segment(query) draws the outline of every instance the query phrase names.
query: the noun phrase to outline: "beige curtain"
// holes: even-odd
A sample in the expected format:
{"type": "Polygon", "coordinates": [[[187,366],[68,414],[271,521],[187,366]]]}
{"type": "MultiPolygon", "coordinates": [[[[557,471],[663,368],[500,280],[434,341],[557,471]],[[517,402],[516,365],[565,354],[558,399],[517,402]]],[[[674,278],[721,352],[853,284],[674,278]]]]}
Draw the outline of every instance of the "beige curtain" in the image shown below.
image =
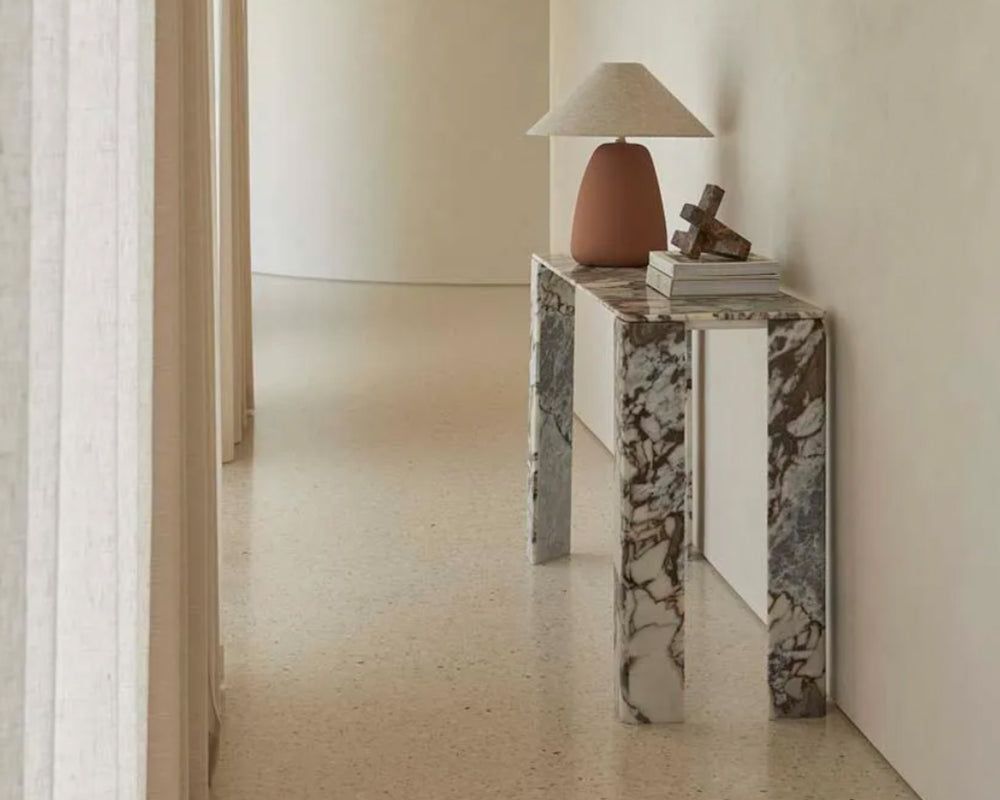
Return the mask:
{"type": "Polygon", "coordinates": [[[247,19],[246,0],[221,0],[220,28],[219,125],[219,178],[220,344],[221,438],[223,462],[235,458],[235,447],[242,441],[253,407],[249,169],[248,120],[247,19]]]}
{"type": "Polygon", "coordinates": [[[221,710],[217,580],[217,453],[213,276],[210,21],[204,5],[181,0],[158,0],[156,7],[155,175],[153,445],[153,508],[150,611],[148,770],[148,800],[208,800],[211,750],[218,737],[221,710]]]}
{"type": "Polygon", "coordinates": [[[0,799],[63,800],[70,798],[137,800],[145,796],[147,680],[152,293],[153,0],[79,3],[62,0],[0,0],[0,799]]]}
{"type": "MultiPolygon", "coordinates": [[[[221,708],[217,562],[217,411],[213,269],[210,23],[205,4],[179,0],[73,3],[57,0],[0,0],[0,184],[9,188],[9,214],[0,213],[0,326],[0,390],[13,386],[13,400],[0,409],[0,494],[10,500],[0,503],[0,796],[207,800],[212,747],[218,738],[221,708]]],[[[232,275],[234,409],[249,409],[249,266],[246,206],[246,127],[233,126],[232,275]]],[[[245,108],[245,5],[235,4],[232,53],[237,62],[233,107],[245,108]]]]}

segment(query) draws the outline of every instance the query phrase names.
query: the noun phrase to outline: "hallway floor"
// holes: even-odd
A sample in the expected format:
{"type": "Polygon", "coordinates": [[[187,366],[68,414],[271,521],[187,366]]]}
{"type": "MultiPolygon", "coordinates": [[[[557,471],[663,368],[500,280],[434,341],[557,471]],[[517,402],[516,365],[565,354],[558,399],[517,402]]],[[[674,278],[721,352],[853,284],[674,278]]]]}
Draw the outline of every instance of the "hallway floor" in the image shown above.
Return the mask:
{"type": "Polygon", "coordinates": [[[612,458],[582,426],[576,428],[573,557],[534,569],[524,559],[528,329],[528,290],[349,285],[256,276],[255,281],[257,399],[256,430],[241,459],[223,470],[222,594],[227,684],[224,730],[213,795],[216,800],[571,798],[744,800],[888,800],[915,797],[844,716],[836,712],[821,721],[769,722],[763,673],[764,627],[704,562],[691,563],[687,609],[688,721],[682,725],[636,728],[614,721],[611,636],[612,458]]]}

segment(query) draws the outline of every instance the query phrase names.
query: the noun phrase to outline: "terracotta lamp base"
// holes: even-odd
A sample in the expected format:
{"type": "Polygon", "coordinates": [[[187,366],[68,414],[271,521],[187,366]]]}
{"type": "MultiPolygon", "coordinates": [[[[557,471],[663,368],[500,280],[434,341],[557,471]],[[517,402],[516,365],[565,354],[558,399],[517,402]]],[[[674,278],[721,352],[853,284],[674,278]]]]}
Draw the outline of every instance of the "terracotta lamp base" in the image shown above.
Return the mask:
{"type": "Polygon", "coordinates": [[[667,233],[660,189],[654,165],[649,151],[642,145],[619,141],[600,145],[593,154],[586,169],[578,194],[571,241],[571,253],[575,260],[583,265],[613,267],[639,267],[647,265],[650,250],[667,250],[667,233]]]}

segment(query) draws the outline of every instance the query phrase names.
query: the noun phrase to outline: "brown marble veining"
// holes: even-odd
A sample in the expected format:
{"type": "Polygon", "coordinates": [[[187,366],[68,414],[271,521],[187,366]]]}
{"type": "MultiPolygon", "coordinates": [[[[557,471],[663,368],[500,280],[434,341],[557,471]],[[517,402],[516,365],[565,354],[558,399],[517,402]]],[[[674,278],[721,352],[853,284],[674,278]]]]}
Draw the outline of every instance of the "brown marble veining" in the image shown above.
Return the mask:
{"type": "Polygon", "coordinates": [[[641,321],[656,322],[680,321],[701,326],[731,322],[764,322],[771,320],[817,319],[825,316],[822,309],[785,293],[774,295],[726,297],[669,298],[645,286],[645,268],[612,268],[583,266],[567,255],[537,255],[533,258],[575,286],[585,289],[620,319],[629,322],[641,321]]]}

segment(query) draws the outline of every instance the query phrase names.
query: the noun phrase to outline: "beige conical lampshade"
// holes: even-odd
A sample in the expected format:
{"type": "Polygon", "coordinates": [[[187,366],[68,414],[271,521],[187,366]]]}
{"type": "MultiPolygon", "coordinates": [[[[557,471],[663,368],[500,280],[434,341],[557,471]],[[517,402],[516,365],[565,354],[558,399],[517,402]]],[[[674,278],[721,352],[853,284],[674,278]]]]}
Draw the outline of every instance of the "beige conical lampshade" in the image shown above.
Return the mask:
{"type": "Polygon", "coordinates": [[[712,133],[641,63],[603,63],[560,105],[549,112],[528,131],[528,135],[555,136],[642,137],[713,137],[712,133]]]}

